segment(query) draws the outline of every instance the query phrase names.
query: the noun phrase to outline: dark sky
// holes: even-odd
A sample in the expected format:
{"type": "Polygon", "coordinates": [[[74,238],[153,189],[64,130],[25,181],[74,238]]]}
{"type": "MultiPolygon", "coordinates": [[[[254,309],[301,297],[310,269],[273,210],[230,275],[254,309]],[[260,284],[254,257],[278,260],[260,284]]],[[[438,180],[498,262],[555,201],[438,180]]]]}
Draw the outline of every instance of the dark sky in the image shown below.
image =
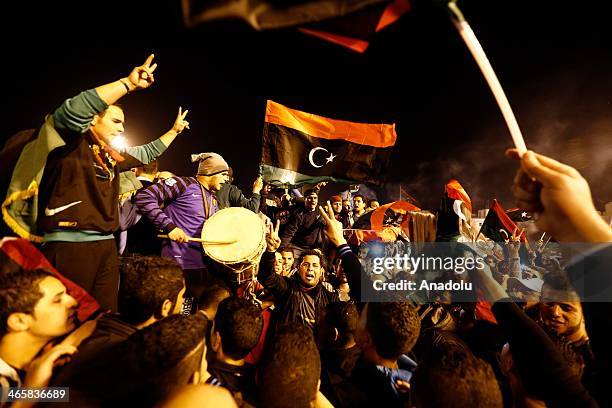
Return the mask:
{"type": "MultiPolygon", "coordinates": [[[[506,208],[513,206],[509,188],[516,166],[503,157],[503,151],[512,144],[503,119],[475,63],[446,15],[423,0],[414,2],[413,12],[374,37],[370,49],[363,55],[305,36],[292,29],[256,32],[242,22],[220,21],[187,30],[182,23],[179,0],[155,2],[48,2],[43,7],[26,1],[3,13],[8,22],[2,26],[4,113],[0,134],[3,138],[20,130],[38,126],[45,114],[79,91],[127,76],[132,67],[140,64],[153,51],[159,64],[154,87],[121,99],[126,111],[126,133],[133,144],[145,143],[170,128],[179,105],[190,109],[191,130],[183,134],[160,160],[163,168],[185,176],[194,172],[187,156],[192,152],[213,151],[221,153],[238,173],[236,183],[246,190],[258,168],[265,102],[268,98],[291,107],[331,118],[374,123],[397,123],[398,139],[389,173],[390,189],[394,193],[399,182],[428,208],[436,207],[447,179],[458,178],[472,197],[475,209],[482,208],[490,198],[498,197],[506,208]]],[[[509,2],[466,0],[459,3],[486,51],[514,109],[528,146],[578,167],[592,184],[597,208],[612,200],[612,188],[609,180],[612,170],[612,34],[605,2],[585,1],[567,3],[527,0],[509,2]]]]}

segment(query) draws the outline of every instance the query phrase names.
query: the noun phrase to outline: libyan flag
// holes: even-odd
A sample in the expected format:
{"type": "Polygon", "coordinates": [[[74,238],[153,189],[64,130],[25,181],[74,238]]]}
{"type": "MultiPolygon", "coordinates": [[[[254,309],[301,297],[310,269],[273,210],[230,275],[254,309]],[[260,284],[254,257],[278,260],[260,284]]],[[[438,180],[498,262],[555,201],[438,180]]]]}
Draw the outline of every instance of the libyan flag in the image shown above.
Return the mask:
{"type": "Polygon", "coordinates": [[[392,149],[397,138],[394,124],[366,124],[330,119],[288,108],[272,101],[267,101],[263,136],[261,170],[264,181],[276,186],[299,186],[305,184],[313,184],[323,181],[331,181],[347,183],[368,183],[382,186],[392,149]]]}
{"type": "MultiPolygon", "coordinates": [[[[504,242],[510,238],[517,226],[511,219],[502,207],[497,200],[493,199],[492,204],[483,222],[480,232],[495,242],[504,242]]],[[[526,236],[523,230],[521,237],[521,241],[526,242],[526,236]]]]}

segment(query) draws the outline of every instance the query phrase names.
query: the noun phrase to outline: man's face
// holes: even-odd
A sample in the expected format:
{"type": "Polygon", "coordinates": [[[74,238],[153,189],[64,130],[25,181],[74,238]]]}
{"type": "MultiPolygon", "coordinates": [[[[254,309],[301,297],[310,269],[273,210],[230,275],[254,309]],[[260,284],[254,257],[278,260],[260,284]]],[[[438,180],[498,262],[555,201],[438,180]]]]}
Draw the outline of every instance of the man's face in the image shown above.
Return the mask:
{"type": "Polygon", "coordinates": [[[563,302],[557,301],[555,302],[542,302],[540,305],[540,311],[543,322],[552,329],[559,335],[569,335],[580,329],[583,319],[583,315],[580,302],[563,302]]]}
{"type": "Polygon", "coordinates": [[[339,214],[342,210],[343,207],[342,202],[338,201],[336,202],[331,203],[332,207],[333,210],[335,214],[339,214]]]}
{"type": "Polygon", "coordinates": [[[221,185],[226,182],[229,182],[229,175],[227,171],[226,171],[210,176],[209,185],[210,188],[215,191],[219,191],[221,189],[221,185]]]}
{"type": "Polygon", "coordinates": [[[314,211],[316,209],[318,202],[318,197],[315,193],[305,197],[305,205],[306,209],[310,211],[314,211]]]}
{"type": "Polygon", "coordinates": [[[355,197],[353,201],[354,203],[355,209],[358,211],[356,212],[360,212],[365,209],[365,204],[362,197],[355,197]]]}
{"type": "Polygon", "coordinates": [[[284,251],[280,254],[282,255],[283,263],[283,270],[284,274],[288,274],[291,270],[293,267],[294,260],[294,256],[292,251],[284,251]]]}
{"type": "Polygon", "coordinates": [[[350,200],[343,200],[342,205],[343,209],[347,212],[351,210],[350,200]]]}
{"type": "Polygon", "coordinates": [[[282,256],[279,252],[275,252],[274,271],[277,274],[282,275],[283,269],[283,260],[282,256]]]}
{"type": "Polygon", "coordinates": [[[47,277],[39,282],[39,289],[43,296],[36,304],[32,315],[33,319],[29,328],[32,335],[43,338],[55,338],[63,335],[69,332],[75,328],[76,318],[76,310],[77,302],[73,297],[67,294],[65,286],[57,279],[53,277],[47,277]]]}
{"type": "Polygon", "coordinates": [[[113,105],[110,105],[105,112],[95,116],[91,123],[91,131],[100,138],[108,143],[112,143],[114,138],[124,132],[124,114],[121,108],[113,105]]]}
{"type": "Polygon", "coordinates": [[[305,255],[302,260],[299,267],[299,273],[301,280],[304,285],[308,287],[312,287],[316,286],[319,282],[322,272],[321,264],[319,256],[315,255],[305,255]]]}
{"type": "Polygon", "coordinates": [[[375,209],[379,207],[380,205],[378,201],[375,200],[370,203],[370,207],[371,209],[375,209]]]}

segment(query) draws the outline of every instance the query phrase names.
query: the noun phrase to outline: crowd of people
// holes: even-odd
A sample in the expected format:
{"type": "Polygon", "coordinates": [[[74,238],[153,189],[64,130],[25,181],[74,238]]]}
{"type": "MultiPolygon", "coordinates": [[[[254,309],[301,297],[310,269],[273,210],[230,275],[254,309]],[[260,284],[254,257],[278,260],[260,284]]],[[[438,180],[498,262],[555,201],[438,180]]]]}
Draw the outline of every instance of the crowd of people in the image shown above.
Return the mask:
{"type": "MultiPolygon", "coordinates": [[[[118,151],[112,147],[113,138],[123,131],[124,111],[115,103],[124,95],[153,85],[155,66],[152,55],[126,77],[69,98],[46,119],[37,136],[61,139],[40,167],[34,221],[46,262],[35,268],[8,249],[17,238],[0,240],[0,370],[1,406],[57,405],[65,403],[33,399],[5,402],[15,388],[68,387],[73,406],[134,406],[289,407],[471,407],[610,406],[611,356],[604,339],[612,321],[610,302],[586,302],[580,294],[612,286],[609,264],[600,260],[612,257],[612,231],[595,210],[587,181],[573,168],[530,150],[521,157],[513,149],[506,152],[519,166],[512,188],[518,206],[537,215],[537,226],[558,241],[595,244],[563,264],[549,260],[534,248],[526,264],[521,265],[519,233],[513,234],[506,244],[484,247],[486,266],[469,268],[466,279],[474,284],[477,297],[473,302],[458,302],[451,293],[427,293],[425,298],[364,302],[363,291],[373,278],[352,233],[381,203],[373,196],[338,194],[321,204],[322,183],[298,192],[267,184],[258,176],[246,197],[232,182],[232,169],[220,153],[207,152],[191,156],[197,167],[196,175],[180,176],[160,173],[155,160],[189,124],[181,108],[171,129],[149,144],[118,151]],[[194,237],[200,237],[204,224],[220,210],[240,206],[257,214],[267,226],[263,253],[238,280],[236,273],[208,257],[194,237]],[[536,292],[516,288],[533,278],[542,281],[536,292]]],[[[409,240],[398,225],[389,225],[397,242],[409,240]]],[[[465,217],[457,215],[455,235],[460,238],[465,217]]]]}

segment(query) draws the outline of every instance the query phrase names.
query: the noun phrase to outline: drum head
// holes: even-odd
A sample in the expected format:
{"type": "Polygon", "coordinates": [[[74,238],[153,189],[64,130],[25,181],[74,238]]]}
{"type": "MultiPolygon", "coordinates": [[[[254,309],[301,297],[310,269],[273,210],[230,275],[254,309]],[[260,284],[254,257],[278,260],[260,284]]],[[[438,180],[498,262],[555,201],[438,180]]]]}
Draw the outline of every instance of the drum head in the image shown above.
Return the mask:
{"type": "Polygon", "coordinates": [[[235,242],[227,244],[219,244],[204,242],[203,247],[206,254],[215,261],[226,265],[247,262],[258,262],[265,247],[265,226],[262,220],[253,212],[241,207],[231,207],[219,211],[212,215],[203,225],[201,238],[205,241],[220,242],[235,242]]]}

